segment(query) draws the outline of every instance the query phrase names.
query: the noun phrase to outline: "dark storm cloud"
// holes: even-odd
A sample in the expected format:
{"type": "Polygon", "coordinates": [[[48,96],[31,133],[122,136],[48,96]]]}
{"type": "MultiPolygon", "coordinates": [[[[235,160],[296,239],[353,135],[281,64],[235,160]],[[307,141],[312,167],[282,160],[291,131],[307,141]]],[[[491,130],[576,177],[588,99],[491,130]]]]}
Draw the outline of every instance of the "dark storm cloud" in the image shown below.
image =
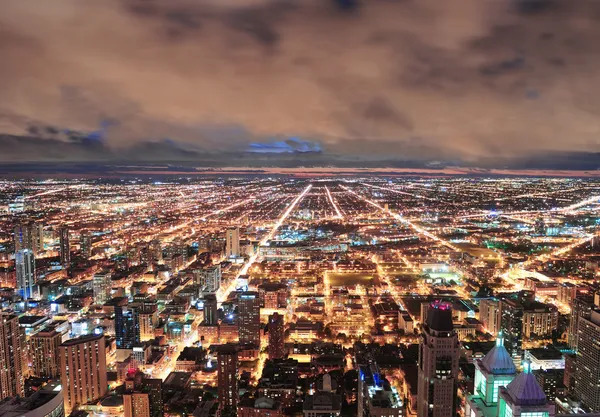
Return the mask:
{"type": "MultiPolygon", "coordinates": [[[[454,159],[474,161],[566,150],[590,152],[599,150],[600,124],[600,49],[596,48],[600,33],[600,3],[587,0],[516,0],[510,1],[440,0],[328,0],[105,0],[98,2],[32,0],[27,2],[0,0],[0,130],[21,135],[31,126],[54,126],[88,135],[107,120],[100,157],[113,158],[122,149],[136,149],[139,156],[155,157],[168,150],[170,156],[195,158],[198,152],[227,155],[243,153],[252,144],[269,147],[273,137],[299,137],[319,144],[322,154],[308,157],[357,160],[392,159],[454,159]]],[[[51,153],[40,151],[44,146],[11,142],[15,149],[23,145],[32,159],[54,157],[58,148],[70,158],[89,158],[89,144],[76,143],[54,146],[70,139],[45,133],[39,136],[55,147],[51,153]]]]}

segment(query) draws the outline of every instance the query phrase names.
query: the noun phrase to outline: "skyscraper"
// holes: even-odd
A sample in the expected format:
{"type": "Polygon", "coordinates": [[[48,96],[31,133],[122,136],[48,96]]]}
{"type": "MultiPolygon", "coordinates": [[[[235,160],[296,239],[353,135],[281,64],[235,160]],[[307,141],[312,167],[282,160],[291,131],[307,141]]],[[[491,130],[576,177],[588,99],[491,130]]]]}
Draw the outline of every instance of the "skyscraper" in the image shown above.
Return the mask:
{"type": "Polygon", "coordinates": [[[578,327],[580,318],[589,318],[594,307],[594,300],[592,295],[582,295],[574,298],[571,303],[571,313],[569,322],[568,337],[568,342],[571,349],[577,351],[578,347],[578,327]]]}
{"type": "Polygon", "coordinates": [[[61,227],[59,230],[59,234],[60,246],[59,248],[61,265],[65,268],[70,268],[70,250],[69,233],[69,229],[65,227],[61,227]]]}
{"type": "Polygon", "coordinates": [[[134,370],[130,370],[124,384],[123,405],[125,417],[157,417],[164,415],[162,396],[162,380],[158,379],[146,378],[142,371],[134,370]]]}
{"type": "Polygon", "coordinates": [[[526,360],[523,365],[523,372],[515,377],[506,387],[503,386],[499,388],[498,411],[497,417],[554,417],[556,408],[555,403],[548,401],[543,390],[532,373],[530,363],[526,360]]]}
{"type": "Polygon", "coordinates": [[[38,254],[44,250],[44,244],[43,225],[32,222],[24,222],[14,227],[14,235],[15,251],[19,251],[25,249],[31,249],[36,254],[38,254]]]}
{"type": "Polygon", "coordinates": [[[92,241],[90,232],[86,230],[85,230],[81,232],[80,239],[80,247],[82,255],[86,259],[91,257],[92,251],[92,241]]]}
{"type": "Polygon", "coordinates": [[[94,303],[99,305],[104,303],[109,300],[112,285],[111,276],[111,272],[104,270],[106,271],[101,271],[94,274],[92,283],[94,299],[94,303]]]}
{"type": "Polygon", "coordinates": [[[30,249],[21,249],[15,253],[15,262],[16,276],[17,290],[20,296],[24,299],[33,298],[34,296],[34,285],[36,281],[35,276],[35,259],[34,252],[30,249]]]}
{"type": "Polygon", "coordinates": [[[154,331],[155,328],[158,323],[158,316],[157,305],[154,303],[149,303],[147,304],[143,304],[140,309],[138,314],[138,318],[140,331],[140,341],[152,340],[155,336],[154,331]]]}
{"type": "Polygon", "coordinates": [[[240,248],[239,227],[232,227],[227,229],[226,234],[226,251],[225,255],[227,258],[234,257],[240,257],[240,248]]]}
{"type": "Polygon", "coordinates": [[[260,319],[260,298],[258,292],[243,292],[238,297],[238,317],[239,339],[240,344],[250,343],[260,347],[260,332],[261,328],[260,319]]]}
{"type": "Polygon", "coordinates": [[[523,352],[522,344],[523,338],[523,321],[524,309],[523,305],[516,300],[510,299],[502,299],[500,302],[500,322],[501,330],[505,337],[505,345],[511,356],[516,365],[521,363],[523,352]]]}
{"type": "Polygon", "coordinates": [[[237,376],[238,372],[238,350],[237,345],[233,344],[217,345],[218,377],[218,399],[220,408],[235,411],[239,399],[238,382],[237,376]]]}
{"type": "Polygon", "coordinates": [[[458,364],[460,353],[460,348],[457,335],[453,328],[451,304],[437,301],[430,305],[426,322],[423,326],[419,355],[418,376],[418,391],[417,408],[419,417],[451,417],[455,415],[457,388],[458,364]]]}
{"type": "Polygon", "coordinates": [[[31,369],[34,376],[40,377],[55,378],[60,374],[59,369],[60,360],[59,355],[59,348],[62,341],[62,335],[55,330],[45,330],[37,333],[32,336],[29,341],[31,361],[31,369]]]}
{"type": "Polygon", "coordinates": [[[594,412],[600,412],[600,310],[591,311],[590,318],[580,317],[578,327],[578,346],[575,377],[575,387],[574,392],[580,398],[584,405],[588,407],[594,412]]]}
{"type": "Polygon", "coordinates": [[[269,340],[268,351],[268,356],[270,360],[284,358],[285,352],[284,317],[276,312],[268,317],[268,335],[269,340]]]}
{"type": "Polygon", "coordinates": [[[501,333],[497,337],[496,345],[484,358],[475,361],[475,370],[474,393],[467,398],[465,416],[474,417],[485,417],[497,414],[497,409],[499,394],[499,387],[508,385],[515,377],[517,372],[512,358],[504,346],[504,341],[501,333]]]}
{"type": "Polygon", "coordinates": [[[69,340],[61,345],[59,349],[60,353],[61,379],[64,394],[66,415],[70,413],[75,406],[97,400],[106,394],[107,390],[106,352],[104,335],[89,335],[69,340]]]}
{"type": "Polygon", "coordinates": [[[7,397],[24,396],[24,381],[25,359],[25,342],[23,330],[19,327],[18,316],[1,313],[0,316],[0,400],[7,397]]]}
{"type": "Polygon", "coordinates": [[[199,278],[198,283],[200,286],[203,294],[211,294],[215,293],[219,290],[221,281],[222,274],[220,265],[213,265],[202,269],[197,276],[199,278]]]}
{"type": "Polygon", "coordinates": [[[558,327],[558,311],[555,306],[548,304],[537,302],[533,291],[521,291],[518,293],[510,295],[500,300],[500,321],[501,329],[505,337],[506,347],[516,364],[520,366],[523,356],[523,340],[542,336],[551,336],[553,331],[558,327]]]}
{"type": "Polygon", "coordinates": [[[216,296],[213,294],[209,294],[204,296],[204,324],[212,326],[216,326],[218,323],[218,305],[216,296]]]}
{"type": "Polygon", "coordinates": [[[480,320],[484,325],[488,332],[494,335],[500,333],[500,314],[499,301],[496,299],[490,298],[481,300],[479,308],[480,314],[480,320]]]}
{"type": "Polygon", "coordinates": [[[139,310],[137,306],[129,306],[126,297],[115,297],[107,302],[105,305],[105,309],[108,307],[113,315],[115,329],[116,343],[117,348],[122,349],[132,349],[135,344],[139,343],[141,334],[139,320],[139,310]]]}

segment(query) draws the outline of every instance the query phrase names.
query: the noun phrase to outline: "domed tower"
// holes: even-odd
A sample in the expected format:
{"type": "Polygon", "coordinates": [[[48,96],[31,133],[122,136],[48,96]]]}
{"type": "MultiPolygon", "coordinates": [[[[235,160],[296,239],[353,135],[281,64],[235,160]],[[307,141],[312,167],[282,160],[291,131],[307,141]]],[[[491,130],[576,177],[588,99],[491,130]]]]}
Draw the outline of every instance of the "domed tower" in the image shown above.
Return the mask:
{"type": "Polygon", "coordinates": [[[488,353],[484,358],[480,359],[475,362],[475,374],[474,393],[467,398],[466,411],[466,416],[473,417],[496,415],[496,411],[498,402],[500,388],[508,385],[516,376],[517,372],[512,357],[504,346],[504,339],[501,331],[497,336],[496,345],[488,353]]]}
{"type": "Polygon", "coordinates": [[[498,406],[498,417],[519,417],[523,416],[534,417],[555,417],[555,404],[547,400],[546,395],[534,376],[531,371],[531,363],[528,361],[524,361],[523,368],[523,372],[517,376],[514,380],[505,387],[500,387],[498,406]]]}

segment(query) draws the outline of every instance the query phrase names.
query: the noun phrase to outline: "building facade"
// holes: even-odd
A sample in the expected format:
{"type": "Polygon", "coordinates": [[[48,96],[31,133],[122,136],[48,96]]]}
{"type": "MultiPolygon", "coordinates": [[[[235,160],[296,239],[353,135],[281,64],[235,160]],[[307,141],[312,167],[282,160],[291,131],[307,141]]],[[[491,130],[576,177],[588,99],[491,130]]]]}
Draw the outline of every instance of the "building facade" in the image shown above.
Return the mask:
{"type": "Polygon", "coordinates": [[[270,315],[268,320],[268,338],[269,336],[268,353],[269,359],[281,359],[285,357],[285,345],[284,322],[284,317],[277,313],[270,315]]]}
{"type": "Polygon", "coordinates": [[[23,249],[15,252],[15,266],[16,272],[17,290],[20,296],[24,299],[35,298],[34,287],[36,282],[35,267],[35,258],[33,250],[29,249],[23,249]]]}
{"type": "Polygon", "coordinates": [[[239,227],[233,227],[226,230],[226,251],[225,255],[227,258],[236,257],[240,257],[240,246],[239,227]]]}
{"type": "Polygon", "coordinates": [[[23,331],[19,326],[18,317],[14,315],[6,314],[0,314],[0,400],[9,397],[24,396],[25,353],[25,339],[23,331]]]}
{"type": "Polygon", "coordinates": [[[106,394],[107,388],[106,348],[104,335],[89,335],[69,340],[62,344],[59,349],[61,372],[61,380],[65,402],[65,409],[68,414],[78,405],[97,400],[106,394]]]}
{"type": "Polygon", "coordinates": [[[455,415],[456,404],[458,369],[458,364],[460,353],[460,347],[457,335],[453,330],[452,313],[451,305],[443,302],[435,302],[430,305],[427,316],[427,321],[423,326],[419,354],[418,377],[418,397],[417,408],[419,417],[451,417],[455,415]]]}
{"type": "Polygon", "coordinates": [[[547,397],[534,376],[527,361],[524,361],[523,372],[515,377],[506,387],[500,387],[499,393],[498,410],[497,417],[554,417],[556,406],[553,402],[547,400],[547,397]]]}
{"type": "Polygon", "coordinates": [[[588,318],[580,317],[578,327],[578,346],[575,376],[575,387],[574,391],[578,398],[580,398],[584,405],[594,412],[600,412],[600,310],[593,310],[588,318]]]}
{"type": "Polygon", "coordinates": [[[68,268],[70,265],[71,257],[70,250],[69,229],[65,227],[61,227],[59,230],[59,249],[61,265],[65,268],[68,268]]]}
{"type": "Polygon", "coordinates": [[[238,350],[237,345],[229,344],[217,346],[218,378],[218,393],[219,407],[222,409],[235,410],[239,401],[238,378],[238,350]]]}
{"type": "Polygon", "coordinates": [[[29,349],[32,375],[39,377],[55,378],[60,375],[60,366],[59,348],[62,341],[62,334],[54,330],[45,330],[37,333],[32,336],[29,341],[29,349]]]}
{"type": "Polygon", "coordinates": [[[243,292],[238,297],[238,322],[239,340],[240,344],[253,344],[260,347],[260,335],[261,331],[260,314],[260,300],[258,292],[243,292]]]}

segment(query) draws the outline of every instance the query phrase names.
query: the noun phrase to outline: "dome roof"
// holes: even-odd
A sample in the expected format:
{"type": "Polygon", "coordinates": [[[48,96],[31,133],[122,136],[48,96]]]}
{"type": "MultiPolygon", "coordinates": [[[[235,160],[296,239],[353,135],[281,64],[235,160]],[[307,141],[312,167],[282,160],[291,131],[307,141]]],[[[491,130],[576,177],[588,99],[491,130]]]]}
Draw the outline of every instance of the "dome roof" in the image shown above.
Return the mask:
{"type": "Polygon", "coordinates": [[[507,385],[506,390],[516,405],[545,405],[547,401],[546,395],[534,376],[531,372],[531,365],[527,360],[524,364],[524,371],[520,374],[511,382],[507,385]]]}
{"type": "Polygon", "coordinates": [[[516,368],[512,358],[506,348],[504,347],[502,334],[500,333],[497,338],[496,345],[490,352],[488,352],[481,362],[483,367],[488,372],[497,375],[509,375],[516,374],[516,368]]]}

